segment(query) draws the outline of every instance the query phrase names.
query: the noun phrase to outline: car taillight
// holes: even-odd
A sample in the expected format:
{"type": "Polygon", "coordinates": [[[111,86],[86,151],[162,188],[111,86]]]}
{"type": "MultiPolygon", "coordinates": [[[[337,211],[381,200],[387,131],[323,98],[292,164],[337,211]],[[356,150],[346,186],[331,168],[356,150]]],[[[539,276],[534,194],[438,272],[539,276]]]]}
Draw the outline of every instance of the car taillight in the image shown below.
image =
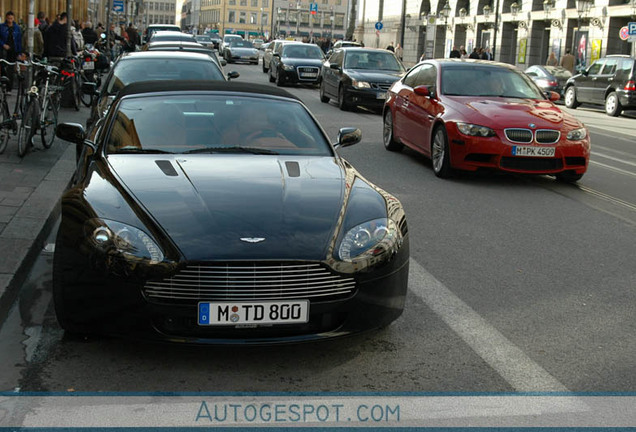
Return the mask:
{"type": "Polygon", "coordinates": [[[86,57],[85,60],[85,62],[91,62],[92,60],[92,58],[90,57],[86,57]]]}
{"type": "Polygon", "coordinates": [[[629,91],[636,91],[636,82],[634,81],[628,81],[626,85],[624,86],[624,90],[629,91]]]}
{"type": "Polygon", "coordinates": [[[558,84],[558,82],[556,81],[548,81],[548,85],[552,87],[557,86],[558,84]]]}

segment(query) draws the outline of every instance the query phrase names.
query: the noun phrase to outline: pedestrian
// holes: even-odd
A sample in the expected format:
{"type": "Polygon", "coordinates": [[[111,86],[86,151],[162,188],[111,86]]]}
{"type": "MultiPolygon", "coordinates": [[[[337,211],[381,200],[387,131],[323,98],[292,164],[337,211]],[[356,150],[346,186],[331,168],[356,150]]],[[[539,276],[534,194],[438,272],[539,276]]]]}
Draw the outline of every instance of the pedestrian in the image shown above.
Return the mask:
{"type": "Polygon", "coordinates": [[[74,25],[71,26],[72,36],[74,40],[77,50],[79,51],[83,50],[84,44],[84,39],[82,34],[80,30],[78,21],[74,21],[74,25]]]}
{"type": "Polygon", "coordinates": [[[403,59],[403,49],[399,43],[396,45],[395,52],[395,53],[399,60],[402,61],[403,59]]]}
{"type": "Polygon", "coordinates": [[[93,28],[92,22],[88,21],[84,23],[84,27],[82,30],[82,34],[84,41],[85,44],[89,44],[93,45],[97,42],[98,38],[97,34],[93,28]]]}
{"type": "MultiPolygon", "coordinates": [[[[0,44],[2,47],[2,58],[10,62],[14,62],[18,59],[22,59],[22,34],[21,29],[17,23],[15,23],[15,16],[12,11],[8,11],[5,15],[5,22],[0,25],[0,44]]],[[[3,75],[8,77],[10,81],[7,85],[7,91],[11,91],[13,83],[15,68],[13,67],[4,67],[3,65],[2,70],[3,75]]]]}
{"type": "Polygon", "coordinates": [[[37,20],[39,21],[39,25],[38,26],[41,32],[43,36],[49,26],[48,19],[47,19],[45,14],[43,11],[39,11],[37,15],[37,20]]]}
{"type": "Polygon", "coordinates": [[[571,72],[569,73],[574,73],[575,62],[575,58],[571,53],[569,47],[567,50],[566,48],[566,53],[561,59],[560,66],[561,66],[569,71],[571,72]]]}
{"type": "Polygon", "coordinates": [[[132,46],[132,50],[134,51],[138,45],[141,45],[139,34],[132,23],[129,23],[129,26],[126,28],[126,32],[128,36],[128,40],[130,45],[132,46]]]}
{"type": "Polygon", "coordinates": [[[469,56],[470,59],[480,59],[479,51],[478,48],[475,47],[472,52],[469,56]]]}
{"type": "Polygon", "coordinates": [[[450,53],[449,58],[459,58],[461,57],[461,53],[460,52],[455,45],[453,48],[450,53]]]}
{"type": "Polygon", "coordinates": [[[491,52],[489,47],[488,47],[484,49],[483,48],[480,58],[483,60],[493,60],[491,52]]]}
{"type": "Polygon", "coordinates": [[[395,49],[393,45],[393,42],[389,42],[389,45],[385,48],[390,51],[395,52],[395,49]]]}
{"type": "MultiPolygon", "coordinates": [[[[60,14],[58,19],[49,26],[44,35],[44,56],[48,57],[50,61],[53,58],[59,61],[67,56],[67,35],[68,17],[66,11],[60,14]]],[[[77,47],[74,38],[71,38],[71,53],[75,56],[77,53],[77,47]]]]}
{"type": "Polygon", "coordinates": [[[558,66],[558,60],[554,52],[551,52],[546,62],[546,65],[549,66],[558,66]]]}
{"type": "Polygon", "coordinates": [[[460,49],[460,58],[463,59],[469,58],[469,56],[466,50],[462,47],[460,49]]]}
{"type": "Polygon", "coordinates": [[[38,19],[36,18],[34,22],[35,26],[34,28],[33,41],[33,46],[32,51],[33,55],[39,58],[43,56],[44,48],[44,42],[42,33],[39,27],[40,24],[38,19]]]}

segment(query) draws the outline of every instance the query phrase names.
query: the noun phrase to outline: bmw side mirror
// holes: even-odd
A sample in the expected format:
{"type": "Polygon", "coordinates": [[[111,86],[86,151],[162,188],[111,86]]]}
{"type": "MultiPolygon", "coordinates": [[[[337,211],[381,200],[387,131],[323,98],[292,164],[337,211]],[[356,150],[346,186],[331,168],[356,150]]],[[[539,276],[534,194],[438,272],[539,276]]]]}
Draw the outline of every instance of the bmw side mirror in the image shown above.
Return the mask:
{"type": "Polygon", "coordinates": [[[227,73],[228,80],[235,79],[239,77],[240,76],[239,72],[235,71],[232,71],[227,73]]]}
{"type": "Polygon", "coordinates": [[[336,148],[341,147],[347,147],[358,143],[361,141],[362,135],[361,130],[357,128],[350,127],[340,128],[337,139],[336,148]]]}
{"type": "Polygon", "coordinates": [[[559,101],[561,97],[559,93],[553,91],[549,91],[548,94],[548,99],[553,102],[559,101]]]}
{"type": "Polygon", "coordinates": [[[60,123],[56,129],[56,136],[61,139],[67,141],[77,144],[83,144],[87,138],[86,132],[81,124],[75,123],[60,123]]]}
{"type": "Polygon", "coordinates": [[[433,99],[436,97],[435,92],[435,88],[436,87],[432,86],[420,85],[422,86],[417,86],[413,89],[414,93],[418,95],[423,96],[429,97],[433,99]]]}

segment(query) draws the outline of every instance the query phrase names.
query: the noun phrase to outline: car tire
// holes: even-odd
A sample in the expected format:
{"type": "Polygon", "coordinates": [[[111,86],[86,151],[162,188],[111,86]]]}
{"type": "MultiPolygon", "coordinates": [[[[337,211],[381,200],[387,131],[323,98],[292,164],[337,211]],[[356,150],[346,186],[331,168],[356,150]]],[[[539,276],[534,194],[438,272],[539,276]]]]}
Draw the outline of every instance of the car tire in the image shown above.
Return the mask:
{"type": "Polygon", "coordinates": [[[555,175],[555,176],[558,181],[566,183],[574,183],[581,179],[583,176],[583,174],[578,174],[574,171],[564,171],[562,172],[555,175]]]}
{"type": "Polygon", "coordinates": [[[270,67],[268,71],[269,82],[271,83],[275,82],[275,79],[272,72],[272,68],[270,67]]]}
{"type": "Polygon", "coordinates": [[[445,128],[442,126],[437,126],[434,131],[431,146],[431,158],[433,170],[435,175],[440,178],[449,178],[452,174],[452,170],[450,162],[450,154],[447,134],[445,128]]]}
{"type": "Polygon", "coordinates": [[[350,110],[350,106],[346,101],[346,93],[344,89],[344,85],[339,87],[338,96],[338,104],[339,108],[343,111],[347,111],[350,110]]]}
{"type": "Polygon", "coordinates": [[[385,149],[389,151],[401,151],[404,145],[395,140],[394,134],[393,121],[393,116],[391,110],[387,109],[384,115],[383,120],[383,141],[385,149]]]}
{"type": "Polygon", "coordinates": [[[607,97],[605,101],[605,111],[608,116],[619,117],[623,110],[617,95],[616,92],[611,92],[607,97]]]}
{"type": "Polygon", "coordinates": [[[321,81],[320,86],[320,101],[323,103],[329,103],[330,99],[330,98],[325,95],[324,86],[324,81],[321,81]]]}
{"type": "Polygon", "coordinates": [[[268,71],[268,70],[265,66],[265,62],[263,58],[262,68],[262,72],[265,73],[269,72],[268,71]]]}
{"type": "Polygon", "coordinates": [[[280,71],[277,71],[276,80],[275,79],[277,87],[281,87],[285,84],[284,79],[280,71]]]}
{"type": "Polygon", "coordinates": [[[577,99],[576,94],[576,88],[573,86],[571,86],[566,89],[564,100],[564,103],[567,108],[576,109],[580,104],[577,99]]]}

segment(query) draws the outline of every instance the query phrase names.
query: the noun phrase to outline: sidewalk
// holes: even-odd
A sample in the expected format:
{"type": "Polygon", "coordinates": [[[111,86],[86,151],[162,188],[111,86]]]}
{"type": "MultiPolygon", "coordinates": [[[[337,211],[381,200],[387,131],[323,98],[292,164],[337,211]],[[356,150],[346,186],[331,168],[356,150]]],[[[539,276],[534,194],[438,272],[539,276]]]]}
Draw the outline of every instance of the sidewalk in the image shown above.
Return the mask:
{"type": "MultiPolygon", "coordinates": [[[[53,212],[58,205],[60,195],[68,183],[74,170],[75,162],[75,146],[56,137],[51,149],[44,150],[39,141],[39,135],[36,135],[34,148],[21,159],[17,154],[17,137],[12,135],[4,153],[0,155],[0,326],[1,326],[23,283],[34,260],[44,246],[44,242],[58,216],[58,211],[53,212]]],[[[69,121],[83,123],[88,115],[88,109],[83,108],[78,112],[69,109],[61,108],[58,122],[69,121]]],[[[10,109],[13,109],[14,97],[9,100],[10,109]]]]}

